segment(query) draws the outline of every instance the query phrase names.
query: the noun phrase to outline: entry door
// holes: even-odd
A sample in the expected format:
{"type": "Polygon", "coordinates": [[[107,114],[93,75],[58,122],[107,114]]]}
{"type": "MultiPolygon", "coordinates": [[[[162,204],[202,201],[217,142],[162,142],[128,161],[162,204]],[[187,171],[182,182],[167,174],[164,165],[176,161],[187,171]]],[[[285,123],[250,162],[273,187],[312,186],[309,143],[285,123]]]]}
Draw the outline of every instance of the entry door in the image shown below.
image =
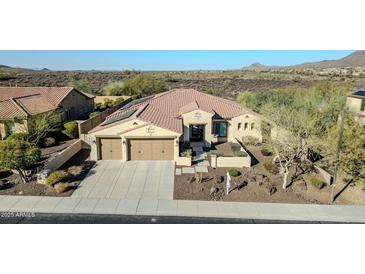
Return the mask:
{"type": "Polygon", "coordinates": [[[190,137],[192,141],[202,141],[204,138],[204,125],[190,125],[190,137]]]}
{"type": "Polygon", "coordinates": [[[122,158],[122,143],[120,138],[100,138],[100,159],[105,160],[121,160],[122,158]]]}

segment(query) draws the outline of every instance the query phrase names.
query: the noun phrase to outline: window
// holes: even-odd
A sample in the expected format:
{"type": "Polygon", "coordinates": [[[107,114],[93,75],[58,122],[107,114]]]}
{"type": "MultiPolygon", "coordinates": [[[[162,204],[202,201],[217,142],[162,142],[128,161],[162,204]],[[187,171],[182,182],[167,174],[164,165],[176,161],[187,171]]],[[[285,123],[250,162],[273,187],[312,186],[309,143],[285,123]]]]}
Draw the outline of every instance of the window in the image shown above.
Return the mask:
{"type": "Polygon", "coordinates": [[[241,130],[241,123],[238,123],[238,125],[237,129],[240,130],[241,130]]]}
{"type": "Polygon", "coordinates": [[[213,123],[213,128],[214,132],[213,133],[219,137],[227,137],[227,122],[217,122],[213,123]]]}
{"type": "Polygon", "coordinates": [[[248,126],[248,125],[247,121],[244,125],[244,130],[247,130],[248,126]]]}
{"type": "Polygon", "coordinates": [[[8,134],[9,135],[10,135],[16,132],[15,123],[16,122],[7,122],[6,125],[6,130],[8,134]]]}
{"type": "Polygon", "coordinates": [[[251,123],[251,129],[252,131],[255,127],[254,123],[251,123]]]}

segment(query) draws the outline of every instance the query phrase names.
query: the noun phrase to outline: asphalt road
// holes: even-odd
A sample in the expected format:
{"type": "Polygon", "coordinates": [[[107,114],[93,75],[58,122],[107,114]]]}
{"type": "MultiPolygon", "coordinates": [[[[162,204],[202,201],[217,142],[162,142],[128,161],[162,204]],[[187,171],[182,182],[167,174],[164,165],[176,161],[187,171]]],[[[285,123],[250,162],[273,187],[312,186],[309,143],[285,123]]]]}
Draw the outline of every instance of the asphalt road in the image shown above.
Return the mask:
{"type": "Polygon", "coordinates": [[[74,214],[39,214],[37,213],[32,216],[5,216],[3,214],[0,218],[0,224],[315,224],[330,223],[328,222],[319,222],[297,221],[273,220],[247,219],[210,218],[191,217],[143,216],[116,215],[74,214]]]}

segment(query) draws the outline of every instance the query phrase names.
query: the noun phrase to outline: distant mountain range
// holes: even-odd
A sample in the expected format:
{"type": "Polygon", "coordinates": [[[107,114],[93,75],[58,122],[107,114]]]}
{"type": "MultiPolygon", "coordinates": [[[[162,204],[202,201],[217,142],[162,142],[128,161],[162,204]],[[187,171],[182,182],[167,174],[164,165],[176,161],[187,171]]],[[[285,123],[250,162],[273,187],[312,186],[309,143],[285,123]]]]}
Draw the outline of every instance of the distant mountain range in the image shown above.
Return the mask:
{"type": "Polygon", "coordinates": [[[309,68],[333,68],[356,67],[365,67],[365,50],[358,50],[343,58],[338,60],[325,60],[317,62],[311,62],[290,66],[266,66],[262,64],[258,63],[254,63],[249,66],[242,68],[244,70],[253,70],[276,69],[285,69],[296,68],[300,69],[309,68]]]}

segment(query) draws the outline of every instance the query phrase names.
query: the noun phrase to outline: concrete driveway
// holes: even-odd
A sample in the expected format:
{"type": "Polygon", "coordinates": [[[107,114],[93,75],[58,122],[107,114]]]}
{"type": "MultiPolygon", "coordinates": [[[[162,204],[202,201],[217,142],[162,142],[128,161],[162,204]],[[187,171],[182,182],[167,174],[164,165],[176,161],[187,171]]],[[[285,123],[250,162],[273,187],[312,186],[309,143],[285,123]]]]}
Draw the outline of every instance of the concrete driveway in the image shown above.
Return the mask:
{"type": "Polygon", "coordinates": [[[152,199],[173,199],[174,171],[175,166],[173,161],[131,161],[125,162],[113,160],[103,160],[97,162],[82,182],[77,190],[72,194],[71,198],[96,198],[119,199],[123,198],[128,199],[139,199],[143,198],[152,199]]]}

